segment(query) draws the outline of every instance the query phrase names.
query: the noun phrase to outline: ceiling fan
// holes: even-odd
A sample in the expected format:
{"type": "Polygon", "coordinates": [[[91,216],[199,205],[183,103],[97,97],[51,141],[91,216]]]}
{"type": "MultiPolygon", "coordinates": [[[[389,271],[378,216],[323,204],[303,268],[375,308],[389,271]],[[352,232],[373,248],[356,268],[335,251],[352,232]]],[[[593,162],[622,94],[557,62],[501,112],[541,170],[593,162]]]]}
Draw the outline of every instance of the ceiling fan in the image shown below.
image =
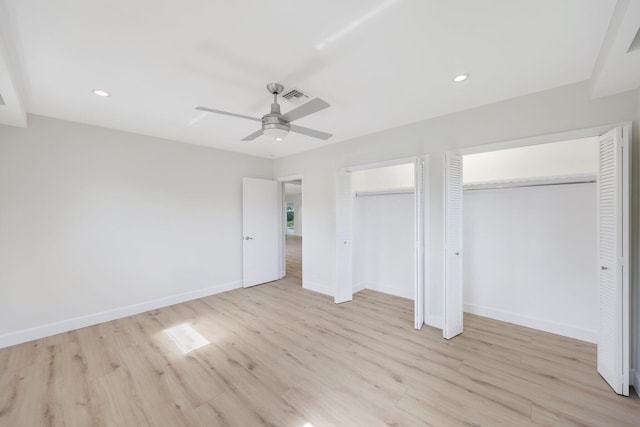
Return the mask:
{"type": "Polygon", "coordinates": [[[271,105],[271,111],[261,118],[257,118],[200,106],[196,107],[196,110],[237,117],[260,122],[262,123],[261,129],[253,133],[242,139],[242,141],[251,141],[264,134],[275,138],[279,141],[286,136],[289,132],[293,132],[320,139],[326,140],[332,136],[332,134],[327,133],[292,124],[290,123],[293,121],[330,107],[328,103],[319,98],[315,98],[285,114],[281,114],[280,107],[277,101],[277,97],[284,89],[283,85],[278,83],[271,83],[267,85],[267,89],[274,97],[274,101],[271,105]]]}

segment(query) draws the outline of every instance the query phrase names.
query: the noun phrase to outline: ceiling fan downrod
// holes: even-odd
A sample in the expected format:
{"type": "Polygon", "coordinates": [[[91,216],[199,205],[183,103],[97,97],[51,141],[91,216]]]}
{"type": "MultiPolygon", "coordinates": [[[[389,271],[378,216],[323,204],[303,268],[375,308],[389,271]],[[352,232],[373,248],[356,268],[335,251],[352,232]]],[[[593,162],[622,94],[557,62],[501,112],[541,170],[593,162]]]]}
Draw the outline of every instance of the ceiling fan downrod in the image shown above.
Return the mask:
{"type": "Polygon", "coordinates": [[[290,129],[289,123],[281,119],[282,114],[281,113],[280,107],[277,101],[277,97],[284,89],[283,85],[276,83],[271,83],[267,85],[267,90],[274,95],[274,101],[271,105],[271,113],[262,117],[262,129],[264,133],[279,140],[288,134],[290,129]]]}

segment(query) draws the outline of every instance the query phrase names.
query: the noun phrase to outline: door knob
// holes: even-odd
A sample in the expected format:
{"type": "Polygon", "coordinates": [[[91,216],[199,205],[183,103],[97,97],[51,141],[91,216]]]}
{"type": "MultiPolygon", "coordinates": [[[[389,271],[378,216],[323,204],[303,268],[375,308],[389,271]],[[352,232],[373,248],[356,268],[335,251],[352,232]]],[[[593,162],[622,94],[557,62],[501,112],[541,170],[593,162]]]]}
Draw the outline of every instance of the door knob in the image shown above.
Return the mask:
{"type": "Polygon", "coordinates": [[[601,270],[607,270],[609,269],[605,266],[601,266],[601,270]]]}
{"type": "Polygon", "coordinates": [[[455,255],[458,256],[459,254],[459,252],[455,252],[455,255]]]}
{"type": "Polygon", "coordinates": [[[253,237],[247,236],[243,239],[246,240],[253,240],[253,237]]]}

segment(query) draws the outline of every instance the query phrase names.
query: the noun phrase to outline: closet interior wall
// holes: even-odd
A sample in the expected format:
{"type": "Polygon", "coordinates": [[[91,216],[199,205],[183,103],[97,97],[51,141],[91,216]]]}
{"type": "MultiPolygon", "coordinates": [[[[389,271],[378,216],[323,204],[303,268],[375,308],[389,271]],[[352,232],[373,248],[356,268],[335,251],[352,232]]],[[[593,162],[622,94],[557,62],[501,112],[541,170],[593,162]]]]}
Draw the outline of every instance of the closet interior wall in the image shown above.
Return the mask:
{"type": "Polygon", "coordinates": [[[414,164],[407,164],[352,172],[353,214],[353,271],[354,293],[364,289],[370,289],[410,299],[414,299],[414,185],[414,164]]]}
{"type": "Polygon", "coordinates": [[[463,266],[465,311],[591,342],[596,341],[598,324],[597,247],[596,182],[597,153],[595,140],[577,140],[464,157],[465,189],[463,193],[463,266]]]}

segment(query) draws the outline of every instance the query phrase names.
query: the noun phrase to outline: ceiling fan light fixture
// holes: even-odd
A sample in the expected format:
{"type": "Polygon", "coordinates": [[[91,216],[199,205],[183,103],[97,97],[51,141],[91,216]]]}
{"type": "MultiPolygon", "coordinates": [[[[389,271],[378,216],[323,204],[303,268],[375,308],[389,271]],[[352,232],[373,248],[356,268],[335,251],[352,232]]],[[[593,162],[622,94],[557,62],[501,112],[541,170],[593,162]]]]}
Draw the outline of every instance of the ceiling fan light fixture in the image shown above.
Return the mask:
{"type": "Polygon", "coordinates": [[[263,133],[268,136],[270,136],[277,139],[281,139],[288,135],[289,131],[289,127],[285,125],[278,123],[270,123],[263,126],[263,133]]]}

